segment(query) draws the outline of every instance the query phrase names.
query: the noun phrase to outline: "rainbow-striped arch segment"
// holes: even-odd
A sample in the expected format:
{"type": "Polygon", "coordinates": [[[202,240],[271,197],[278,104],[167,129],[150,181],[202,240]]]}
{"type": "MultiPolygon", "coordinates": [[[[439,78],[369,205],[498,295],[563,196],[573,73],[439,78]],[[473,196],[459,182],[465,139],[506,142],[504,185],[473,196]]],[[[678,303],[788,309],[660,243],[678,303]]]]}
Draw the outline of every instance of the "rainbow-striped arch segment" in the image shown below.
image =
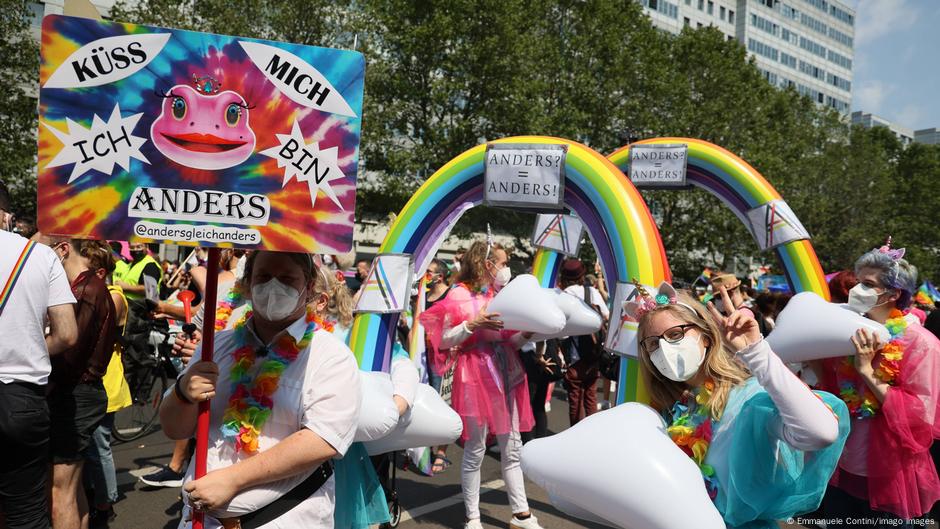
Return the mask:
{"type": "MultiPolygon", "coordinates": [[[[635,278],[646,284],[656,284],[671,277],[662,243],[656,226],[641,196],[629,180],[607,158],[582,144],[558,138],[537,136],[503,138],[492,143],[563,144],[568,146],[565,179],[565,205],[582,219],[596,249],[606,277],[627,281],[635,278]]],[[[457,156],[437,171],[418,189],[399,214],[380,248],[379,253],[411,253],[419,267],[447,234],[448,219],[468,204],[479,205],[483,199],[483,176],[486,145],[481,144],[457,156]]],[[[350,345],[363,369],[386,370],[399,314],[363,314],[356,315],[350,338],[350,345]]],[[[627,396],[630,400],[645,400],[645,390],[639,386],[636,363],[630,360],[623,369],[633,375],[626,378],[627,396]]],[[[552,266],[557,271],[557,261],[552,266]]]]}
{"type": "MultiPolygon", "coordinates": [[[[687,182],[706,190],[719,198],[747,225],[746,214],[748,210],[781,197],[765,178],[746,162],[732,153],[716,145],[698,139],[665,137],[641,141],[634,144],[688,144],[687,182]]],[[[786,276],[794,292],[812,291],[829,300],[829,292],[827,283],[810,240],[799,240],[779,246],[775,249],[783,265],[786,276]]],[[[533,272],[544,287],[554,286],[560,265],[565,256],[554,251],[542,249],[536,255],[533,272]]],[[[631,145],[627,145],[614,152],[608,159],[625,172],[629,164],[629,149],[631,145]]],[[[620,380],[628,382],[620,386],[628,386],[631,378],[627,368],[622,362],[620,380]]],[[[630,399],[618,389],[618,403],[630,399]]]]}
{"type": "MultiPolygon", "coordinates": [[[[632,145],[651,144],[686,144],[688,149],[687,182],[706,190],[719,198],[747,225],[746,212],[765,203],[782,198],[773,186],[749,164],[734,154],[714,144],[696,139],[672,137],[664,137],[637,142],[632,145]]],[[[811,291],[829,300],[829,288],[810,240],[800,240],[777,246],[775,250],[782,264],[788,281],[794,292],[811,291]]],[[[631,146],[627,145],[617,150],[609,156],[610,161],[623,171],[627,170],[629,163],[629,150],[631,146]]]]}

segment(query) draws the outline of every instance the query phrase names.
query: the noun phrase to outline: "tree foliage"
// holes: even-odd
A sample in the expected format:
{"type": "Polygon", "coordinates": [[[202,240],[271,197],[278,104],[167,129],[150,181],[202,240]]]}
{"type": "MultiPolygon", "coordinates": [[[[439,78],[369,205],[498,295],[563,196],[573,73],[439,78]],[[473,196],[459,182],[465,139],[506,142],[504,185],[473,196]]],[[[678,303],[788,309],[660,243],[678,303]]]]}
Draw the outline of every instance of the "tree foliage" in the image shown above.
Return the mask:
{"type": "Polygon", "coordinates": [[[4,1],[0,7],[0,74],[3,80],[5,94],[0,99],[0,176],[8,185],[18,214],[30,215],[35,211],[36,195],[36,175],[35,170],[37,146],[36,139],[37,127],[38,45],[30,31],[28,11],[25,2],[15,1],[4,1]]]}
{"type": "MultiPolygon", "coordinates": [[[[117,4],[111,19],[316,45],[359,49],[367,60],[357,217],[397,212],[420,184],[453,157],[483,141],[517,135],[553,135],[578,141],[606,154],[636,138],[675,136],[702,138],[743,157],[777,188],[813,236],[814,245],[826,272],[850,267],[855,257],[881,242],[889,233],[927,277],[940,274],[940,224],[932,219],[940,203],[940,147],[920,145],[903,148],[887,130],[851,128],[839,115],[790,90],[778,90],[765,81],[743,47],[714,28],[686,29],[676,37],[655,29],[635,0],[279,0],[145,0],[117,4]]],[[[759,252],[747,228],[716,198],[698,189],[678,192],[643,191],[659,226],[675,276],[693,278],[707,265],[728,268],[753,260],[772,263],[772,254],[759,252]]],[[[0,101],[4,177],[19,180],[34,160],[35,105],[7,97],[0,101]]],[[[477,207],[461,223],[462,230],[479,230],[487,221],[522,239],[531,234],[531,214],[477,207]]],[[[35,53],[7,53],[27,44],[6,37],[17,33],[18,18],[3,18],[2,71],[17,71],[22,85],[35,84],[35,53]]]]}

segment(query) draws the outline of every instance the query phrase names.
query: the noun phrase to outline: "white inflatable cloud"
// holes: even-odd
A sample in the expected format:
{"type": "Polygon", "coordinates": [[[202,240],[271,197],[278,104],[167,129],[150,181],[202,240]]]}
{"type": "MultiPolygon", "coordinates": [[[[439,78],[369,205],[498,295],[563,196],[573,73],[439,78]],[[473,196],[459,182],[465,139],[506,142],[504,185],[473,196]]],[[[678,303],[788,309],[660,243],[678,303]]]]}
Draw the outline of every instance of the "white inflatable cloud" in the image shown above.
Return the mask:
{"type": "Polygon", "coordinates": [[[691,459],[674,444],[665,432],[665,424],[656,412],[647,406],[636,403],[628,403],[590,416],[562,433],[529,442],[522,449],[522,467],[526,476],[547,491],[555,506],[570,515],[624,529],[672,529],[686,527],[701,529],[725,529],[725,524],[708,495],[700,471],[691,459]]]}
{"type": "Polygon", "coordinates": [[[354,441],[359,442],[371,441],[382,438],[394,430],[399,421],[398,409],[393,399],[393,387],[391,379],[388,373],[378,372],[360,371],[362,399],[359,420],[354,441]]]}
{"type": "Polygon", "coordinates": [[[774,330],[768,335],[767,340],[772,349],[784,362],[791,363],[853,355],[857,353],[850,339],[858,329],[865,328],[877,334],[884,344],[890,339],[890,334],[884,325],[862,316],[843,305],[830,303],[814,293],[802,292],[794,296],[778,316],[774,330]]]}
{"type": "Polygon", "coordinates": [[[365,443],[366,450],[371,456],[410,448],[443,445],[453,443],[462,434],[462,422],[460,417],[440,396],[432,387],[426,384],[418,385],[414,402],[408,412],[403,415],[394,430],[382,438],[365,443]]]}
{"type": "Polygon", "coordinates": [[[587,335],[599,331],[603,323],[600,315],[581,299],[559,289],[543,289],[553,295],[556,304],[562,311],[566,320],[564,327],[556,334],[537,334],[533,337],[533,341],[541,341],[553,338],[587,335]]]}
{"type": "Polygon", "coordinates": [[[516,277],[501,290],[488,305],[487,311],[499,313],[505,329],[544,334],[554,334],[559,332],[564,328],[566,321],[565,315],[559,307],[551,290],[542,288],[534,275],[524,274],[516,277]]]}

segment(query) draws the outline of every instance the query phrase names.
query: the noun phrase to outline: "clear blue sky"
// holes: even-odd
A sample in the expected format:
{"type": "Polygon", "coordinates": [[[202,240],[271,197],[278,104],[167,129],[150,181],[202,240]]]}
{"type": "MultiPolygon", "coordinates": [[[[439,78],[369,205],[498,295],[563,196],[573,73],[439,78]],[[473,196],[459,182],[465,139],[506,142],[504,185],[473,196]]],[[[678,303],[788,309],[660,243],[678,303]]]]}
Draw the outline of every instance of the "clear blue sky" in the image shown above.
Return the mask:
{"type": "Polygon", "coordinates": [[[871,112],[896,123],[913,129],[940,128],[940,0],[846,0],[857,8],[852,110],[871,112]]]}

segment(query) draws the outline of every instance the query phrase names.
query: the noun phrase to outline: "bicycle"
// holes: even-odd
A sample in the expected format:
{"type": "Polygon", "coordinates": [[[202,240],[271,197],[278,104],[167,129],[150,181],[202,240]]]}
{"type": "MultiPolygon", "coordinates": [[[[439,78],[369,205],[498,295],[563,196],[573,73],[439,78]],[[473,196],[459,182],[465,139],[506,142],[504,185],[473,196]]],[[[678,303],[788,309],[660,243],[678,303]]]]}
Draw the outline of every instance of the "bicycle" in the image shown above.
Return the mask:
{"type": "Polygon", "coordinates": [[[180,360],[172,355],[172,339],[176,333],[158,320],[147,320],[145,328],[149,331],[144,342],[137,340],[136,345],[146,344],[146,351],[141,357],[131,358],[132,353],[127,347],[123,356],[125,372],[132,398],[132,404],[116,412],[112,434],[117,441],[128,442],[142,437],[153,431],[164,395],[183,367],[175,364],[180,360]]]}

